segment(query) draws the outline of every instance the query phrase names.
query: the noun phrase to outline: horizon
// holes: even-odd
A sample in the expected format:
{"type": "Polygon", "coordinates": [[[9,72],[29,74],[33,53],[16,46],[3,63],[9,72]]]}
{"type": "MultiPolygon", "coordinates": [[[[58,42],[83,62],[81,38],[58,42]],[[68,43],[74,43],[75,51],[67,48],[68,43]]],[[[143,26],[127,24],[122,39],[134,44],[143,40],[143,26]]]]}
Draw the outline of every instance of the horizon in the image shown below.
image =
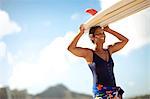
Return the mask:
{"type": "MultiPolygon", "coordinates": [[[[82,94],[92,96],[91,94],[84,93],[76,92],[71,90],[63,84],[59,83],[61,84],[57,84],[52,86],[47,87],[47,88],[40,92],[35,94],[29,93],[27,89],[11,89],[9,88],[11,87],[7,86],[0,87],[1,88],[7,88],[7,87],[11,90],[10,91],[18,90],[16,91],[27,91],[27,94],[30,95],[36,96],[37,95],[42,93],[46,91],[50,88],[57,87],[61,85],[62,86],[66,88],[67,88],[67,90],[71,91],[69,92],[74,92],[78,94],[82,94]]],[[[149,95],[150,97],[150,94],[142,94],[144,95],[139,95],[127,97],[123,97],[126,99],[130,98],[141,97],[149,95]]]]}

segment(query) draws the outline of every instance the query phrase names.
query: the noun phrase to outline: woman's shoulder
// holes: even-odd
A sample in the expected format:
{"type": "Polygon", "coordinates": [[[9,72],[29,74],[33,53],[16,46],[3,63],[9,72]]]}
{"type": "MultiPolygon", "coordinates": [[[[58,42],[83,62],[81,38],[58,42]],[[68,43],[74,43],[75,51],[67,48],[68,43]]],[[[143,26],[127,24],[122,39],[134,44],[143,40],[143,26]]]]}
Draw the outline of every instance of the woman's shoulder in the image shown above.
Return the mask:
{"type": "Polygon", "coordinates": [[[87,52],[87,56],[85,58],[88,64],[91,63],[92,63],[93,59],[93,51],[95,50],[88,48],[86,48],[87,52]]]}
{"type": "Polygon", "coordinates": [[[88,48],[84,48],[84,49],[87,53],[91,53],[95,50],[88,48]]]}

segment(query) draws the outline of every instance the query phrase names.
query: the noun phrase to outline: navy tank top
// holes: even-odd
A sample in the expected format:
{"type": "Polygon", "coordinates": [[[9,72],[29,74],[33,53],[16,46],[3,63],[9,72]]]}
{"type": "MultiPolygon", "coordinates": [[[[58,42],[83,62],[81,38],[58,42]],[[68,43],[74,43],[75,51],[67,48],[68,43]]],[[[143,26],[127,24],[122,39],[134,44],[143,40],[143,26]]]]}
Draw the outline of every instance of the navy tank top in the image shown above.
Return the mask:
{"type": "Polygon", "coordinates": [[[115,88],[116,84],[113,70],[114,64],[114,63],[108,49],[105,51],[108,51],[109,55],[109,59],[110,60],[106,61],[100,57],[93,51],[92,50],[93,54],[93,60],[92,64],[89,64],[89,66],[92,72],[93,76],[93,85],[102,84],[100,85],[109,86],[114,86],[115,88]]]}

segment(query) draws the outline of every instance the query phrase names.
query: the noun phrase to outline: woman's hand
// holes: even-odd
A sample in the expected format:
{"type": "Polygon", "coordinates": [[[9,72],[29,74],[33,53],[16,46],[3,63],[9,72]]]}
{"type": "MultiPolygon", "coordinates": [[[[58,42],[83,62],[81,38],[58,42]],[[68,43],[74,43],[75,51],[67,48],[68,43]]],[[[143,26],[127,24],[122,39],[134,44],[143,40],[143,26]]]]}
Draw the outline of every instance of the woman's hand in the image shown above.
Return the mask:
{"type": "Polygon", "coordinates": [[[79,33],[84,34],[85,29],[84,24],[82,24],[80,25],[80,29],[79,33]]]}
{"type": "Polygon", "coordinates": [[[108,25],[104,27],[103,30],[107,32],[110,28],[109,27],[108,25]]]}

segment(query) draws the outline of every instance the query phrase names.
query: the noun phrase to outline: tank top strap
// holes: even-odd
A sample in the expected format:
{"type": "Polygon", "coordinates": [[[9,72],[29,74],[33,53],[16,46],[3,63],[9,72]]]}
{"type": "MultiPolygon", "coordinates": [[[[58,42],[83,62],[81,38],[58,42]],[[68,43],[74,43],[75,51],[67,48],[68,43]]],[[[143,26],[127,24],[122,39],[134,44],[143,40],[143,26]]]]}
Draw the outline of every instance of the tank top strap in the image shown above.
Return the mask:
{"type": "Polygon", "coordinates": [[[94,50],[91,49],[93,55],[93,57],[95,53],[94,50]]]}
{"type": "Polygon", "coordinates": [[[108,53],[111,58],[111,55],[108,49],[105,50],[108,52],[108,53]]]}

